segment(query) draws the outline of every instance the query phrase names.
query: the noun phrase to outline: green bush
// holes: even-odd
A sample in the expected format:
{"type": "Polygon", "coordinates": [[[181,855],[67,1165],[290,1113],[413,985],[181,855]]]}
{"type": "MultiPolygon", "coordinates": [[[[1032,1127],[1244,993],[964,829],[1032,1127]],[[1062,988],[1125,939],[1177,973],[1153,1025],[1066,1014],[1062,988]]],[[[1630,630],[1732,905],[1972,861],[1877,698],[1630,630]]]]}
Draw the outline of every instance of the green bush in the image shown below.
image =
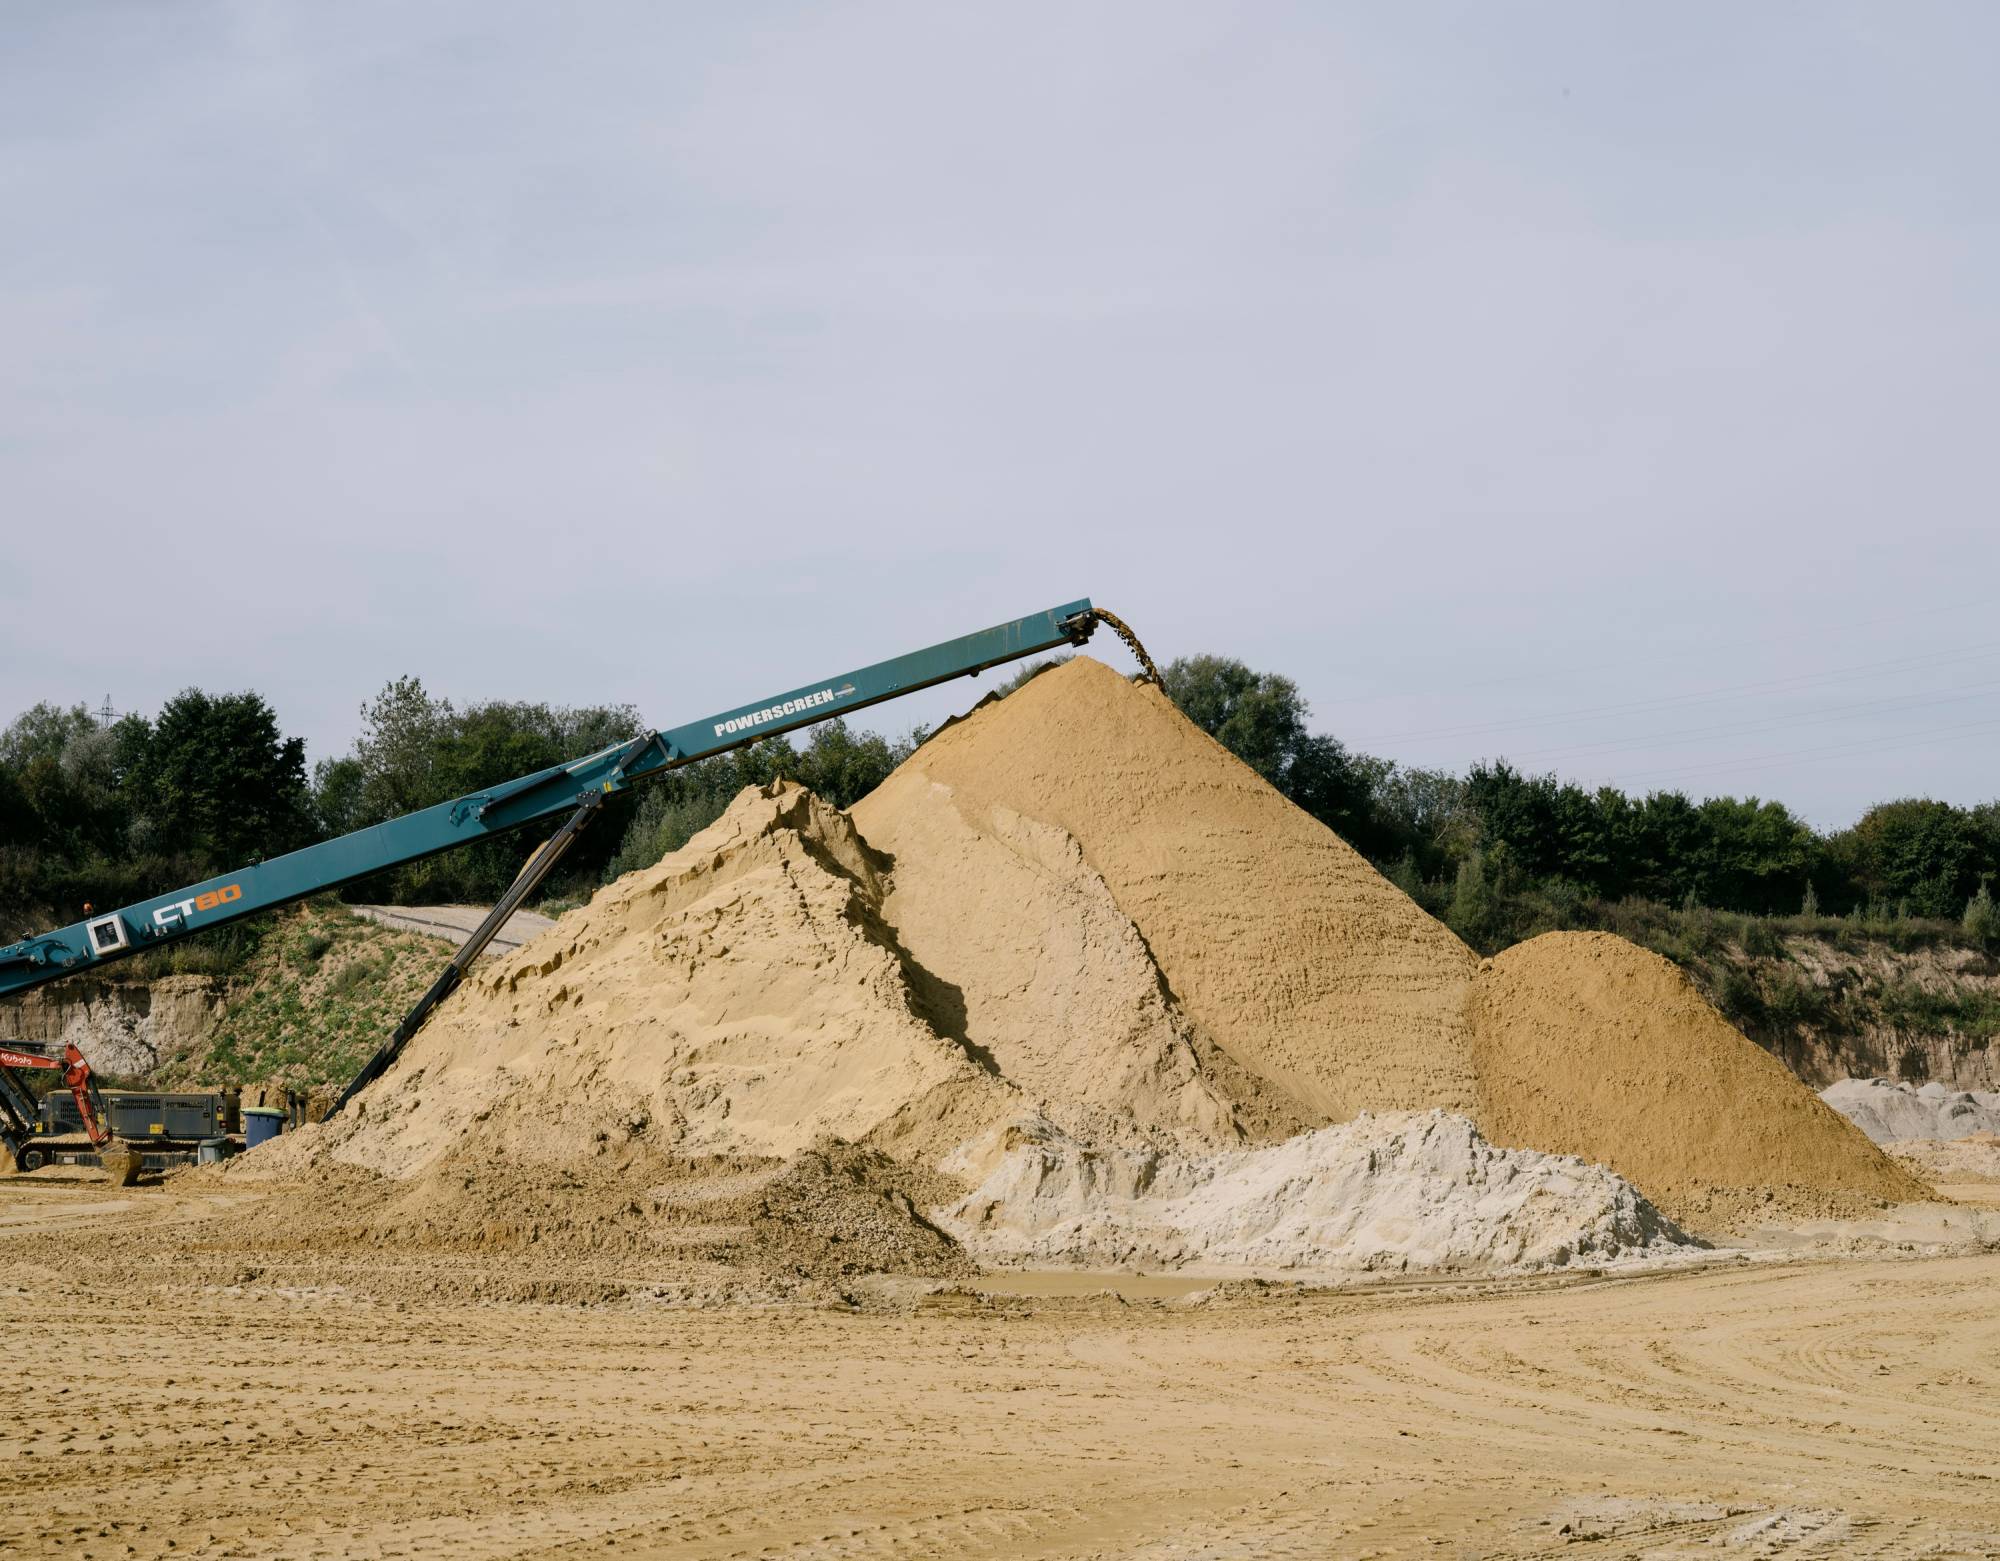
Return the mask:
{"type": "Polygon", "coordinates": [[[667,854],[678,849],[721,816],[733,796],[716,791],[683,796],[662,786],[646,793],[608,872],[613,877],[652,866],[667,854]]]}
{"type": "Polygon", "coordinates": [[[1777,925],[1766,918],[1746,917],[1740,919],[1737,936],[1739,944],[1745,953],[1753,957],[1782,959],[1786,957],[1786,946],[1777,925]]]}
{"type": "Polygon", "coordinates": [[[1833,1018],[1836,1004],[1832,992],[1797,971],[1788,969],[1774,973],[1764,982],[1761,1004],[1765,1021],[1774,1027],[1798,1027],[1817,1028],[1825,1025],[1833,1018]]]}
{"type": "Polygon", "coordinates": [[[378,958],[358,958],[339,970],[328,983],[330,992],[337,997],[346,997],[362,989],[379,983],[389,969],[390,961],[386,955],[378,958]]]}
{"type": "Polygon", "coordinates": [[[1732,964],[1723,966],[1718,975],[1714,999],[1716,1006],[1740,1028],[1746,1028],[1763,1023],[1769,1016],[1763,993],[1754,976],[1742,968],[1732,964]]]}
{"type": "Polygon", "coordinates": [[[1982,948],[1989,950],[2000,950],[2000,906],[1996,906],[1989,883],[1983,882],[1968,902],[1961,923],[1966,935],[1982,948]]]}
{"type": "Polygon", "coordinates": [[[2000,1032],[2000,996],[1984,990],[1939,990],[1911,981],[1893,981],[1882,984],[1878,1005],[1884,1021],[1897,1030],[1925,1034],[1954,1033],[1983,1039],[2000,1032]]]}

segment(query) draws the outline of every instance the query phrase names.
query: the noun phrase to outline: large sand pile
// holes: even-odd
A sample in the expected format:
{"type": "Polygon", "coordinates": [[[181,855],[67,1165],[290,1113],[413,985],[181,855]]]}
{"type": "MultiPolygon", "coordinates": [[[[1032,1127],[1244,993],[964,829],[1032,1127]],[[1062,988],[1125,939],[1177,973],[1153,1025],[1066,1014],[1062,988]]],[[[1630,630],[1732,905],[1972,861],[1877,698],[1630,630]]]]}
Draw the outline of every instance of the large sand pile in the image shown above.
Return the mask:
{"type": "MultiPolygon", "coordinates": [[[[1586,1184],[1479,1144],[1444,1165],[1442,1127],[1357,1163],[1313,1131],[1372,1112],[1444,1111],[1474,1120],[1493,1144],[1607,1164],[1675,1218],[1721,1224],[1749,1214],[1843,1211],[1839,1200],[1915,1198],[1922,1188],[1727,1023],[1666,964],[1611,937],[1553,936],[1511,951],[1488,968],[1339,840],[1185,720],[1159,691],[1078,658],[940,733],[847,817],[790,784],[744,792],[719,822],[655,866],[619,880],[521,949],[483,968],[340,1120],[248,1158],[241,1174],[375,1175],[405,1187],[356,1194],[364,1227],[417,1241],[559,1236],[567,1206],[586,1245],[625,1242],[679,1205],[629,1195],[636,1181],[672,1182],[669,1167],[733,1156],[757,1175],[831,1186],[816,1160],[837,1139],[918,1167],[955,1166],[968,1185],[997,1170],[965,1154],[1019,1124],[1042,1124],[1091,1159],[1063,1163],[1064,1186],[1085,1186],[1107,1165],[1179,1167],[1183,1182],[1271,1203],[1269,1228],[1127,1209],[1177,1236],[1132,1236],[1134,1253],[1281,1253],[1309,1265],[1304,1243],[1463,1262],[1543,1262],[1538,1252],[1621,1250],[1650,1215],[1593,1181],[1581,1203],[1556,1196],[1530,1240],[1500,1191],[1586,1184]],[[1216,1153],[1279,1142],[1297,1162],[1226,1160],[1216,1153]],[[1486,1189],[1474,1200],[1411,1181],[1442,1176],[1486,1189]],[[1378,1232],[1422,1209],[1401,1247],[1378,1232]],[[595,1161],[574,1187],[550,1170],[595,1161]]],[[[937,1270],[934,1236],[876,1158],[848,1165],[898,1261],[937,1270]]]]}
{"type": "Polygon", "coordinates": [[[885,916],[887,862],[842,815],[794,784],[745,791],[719,822],[653,868],[624,877],[524,947],[478,972],[344,1118],[276,1155],[306,1162],[324,1158],[397,1177],[413,1175],[472,1136],[490,1153],[522,1161],[571,1159],[581,1146],[633,1143],[662,1154],[786,1156],[827,1135],[874,1142],[908,1159],[933,1158],[998,1121],[1036,1111],[1092,1142],[1237,1143],[1252,1128],[1305,1126],[1294,1105],[1233,1064],[1174,1004],[1138,933],[1067,836],[1015,817],[993,839],[927,841],[938,862],[970,858],[947,894],[928,900],[927,858],[912,850],[898,871],[900,917],[885,916]],[[897,940],[908,929],[921,959],[897,940]]]}
{"type": "MultiPolygon", "coordinates": [[[[1099,662],[1079,656],[936,736],[853,812],[862,835],[896,861],[889,915],[929,969],[968,993],[968,1008],[1005,1009],[1012,993],[961,933],[970,916],[1020,950],[1041,936],[1031,909],[1010,929],[1008,858],[1073,853],[1136,930],[1173,999],[1232,1059],[1296,1101],[1310,1122],[1342,1121],[1363,1110],[1470,1109],[1476,1102],[1464,1008],[1476,961],[1467,949],[1332,832],[1298,809],[1181,714],[1157,687],[1133,684],[1099,662]]],[[[995,1034],[1008,1027],[1003,1013],[986,1023],[995,1034]]]]}
{"type": "Polygon", "coordinates": [[[1770,1055],[1736,1031],[1674,965],[1609,933],[1554,933],[1505,950],[1482,973],[1475,995],[1472,1024],[1481,1126],[1494,1142],[1576,1155],[1619,1171],[1679,1220],[1732,1219],[1766,1210],[1807,1213],[1837,1211],[1842,1197],[1893,1201],[1921,1198],[1926,1191],[1770,1055]]]}
{"type": "Polygon", "coordinates": [[[1032,1036],[1017,974],[1040,958],[1041,916],[1016,885],[1031,848],[1081,862],[1143,939],[1171,997],[1222,1054],[1269,1086],[1239,1120],[1263,1139],[1373,1111],[1437,1108],[1469,1114],[1497,1143],[1584,1156],[1615,1168],[1676,1216],[1730,1221],[1743,1214],[1828,1212],[1846,1199],[1915,1198],[1922,1191],[1720,1015],[1667,963],[1608,935],[1558,935],[1509,952],[1484,973],[1469,950],[1340,841],[1181,716],[1161,692],[1079,657],[940,734],[853,812],[862,834],[895,862],[883,915],[927,968],[962,991],[995,1057],[1011,1057],[1010,1022],[1032,1036]],[[1029,912],[1008,925],[1010,902],[1029,912]]]}

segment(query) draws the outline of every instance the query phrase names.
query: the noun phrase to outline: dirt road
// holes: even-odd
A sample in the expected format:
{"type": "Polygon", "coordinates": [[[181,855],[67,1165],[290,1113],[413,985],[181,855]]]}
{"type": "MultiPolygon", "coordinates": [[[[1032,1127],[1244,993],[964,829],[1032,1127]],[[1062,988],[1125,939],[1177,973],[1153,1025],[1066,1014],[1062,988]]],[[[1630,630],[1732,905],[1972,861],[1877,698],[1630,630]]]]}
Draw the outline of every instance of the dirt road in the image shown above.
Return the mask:
{"type": "Polygon", "coordinates": [[[174,1189],[0,1184],[0,1320],[24,1384],[0,1430],[10,1498],[0,1509],[0,1554],[316,1557],[815,1556],[1263,1557],[1541,1554],[1587,1540],[1588,1555],[2000,1555],[2000,1481],[1991,1411],[2000,1397],[2000,1257],[1730,1267],[1680,1276],[1217,1301],[993,1300],[946,1292],[905,1315],[391,1300],[356,1273],[307,1283],[224,1256],[119,1276],[104,1241],[205,1211],[174,1189]],[[84,1262],[63,1273],[48,1258],[67,1226],[84,1262]]]}
{"type": "MultiPolygon", "coordinates": [[[[355,915],[393,929],[436,937],[454,947],[462,946],[490,912],[490,907],[463,905],[404,906],[356,905],[349,907],[355,915]]],[[[553,918],[522,909],[513,914],[494,937],[489,947],[489,958],[510,953],[554,924],[553,918]]]]}

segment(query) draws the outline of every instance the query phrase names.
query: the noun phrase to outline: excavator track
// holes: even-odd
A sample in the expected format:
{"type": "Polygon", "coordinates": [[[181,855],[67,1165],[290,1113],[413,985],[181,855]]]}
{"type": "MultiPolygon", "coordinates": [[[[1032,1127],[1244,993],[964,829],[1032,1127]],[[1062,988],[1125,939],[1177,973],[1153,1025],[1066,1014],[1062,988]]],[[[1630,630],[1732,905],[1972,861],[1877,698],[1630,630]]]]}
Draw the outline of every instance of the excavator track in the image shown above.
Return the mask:
{"type": "Polygon", "coordinates": [[[23,1142],[14,1156],[14,1169],[24,1173],[55,1165],[101,1168],[118,1180],[120,1185],[132,1185],[140,1173],[195,1163],[198,1146],[191,1141],[159,1141],[141,1145],[118,1139],[101,1147],[92,1144],[85,1134],[37,1135],[23,1142]]]}

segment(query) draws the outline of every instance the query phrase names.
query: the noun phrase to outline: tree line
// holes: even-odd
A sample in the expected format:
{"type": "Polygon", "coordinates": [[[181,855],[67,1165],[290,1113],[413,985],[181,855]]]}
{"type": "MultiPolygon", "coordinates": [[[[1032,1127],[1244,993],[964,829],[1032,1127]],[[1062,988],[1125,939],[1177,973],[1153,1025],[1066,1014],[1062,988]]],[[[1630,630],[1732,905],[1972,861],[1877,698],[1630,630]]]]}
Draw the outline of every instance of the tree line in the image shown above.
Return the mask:
{"type": "MultiPolygon", "coordinates": [[[[1951,918],[2000,945],[1991,884],[2000,874],[2000,802],[1967,808],[1915,797],[1877,804],[1850,828],[1820,835],[1779,801],[1584,787],[1491,760],[1458,775],[1361,754],[1310,726],[1310,709],[1293,681],[1225,657],[1202,655],[1172,661],[1163,673],[1175,704],[1297,805],[1326,823],[1482,952],[1553,926],[1590,925],[1588,905],[1640,901],[1757,915],[1951,918]]],[[[183,691],[154,716],[101,723],[84,708],[37,704],[0,733],[0,919],[12,933],[34,930],[38,918],[73,919],[83,903],[124,904],[281,852],[476,791],[623,740],[644,728],[632,707],[489,701],[458,705],[403,677],[365,704],[352,751],[307,770],[305,750],[260,694],[183,691]]],[[[868,793],[923,740],[922,730],[892,740],[833,720],[793,740],[780,736],[686,767],[615,799],[571,854],[549,892],[571,899],[684,843],[747,785],[792,778],[843,808],[868,793]]],[[[350,899],[491,902],[512,882],[525,844],[500,839],[407,865],[350,887],[350,899]]],[[[1040,670],[1028,667],[1002,693],[1040,670]]]]}
{"type": "Polygon", "coordinates": [[[1821,835],[1781,802],[1753,797],[1691,798],[1677,789],[1632,796],[1613,787],[1584,788],[1551,774],[1527,775],[1501,759],[1475,764],[1464,775],[1410,766],[1349,750],[1335,738],[1309,731],[1309,708],[1293,681],[1221,656],[1197,656],[1171,662],[1162,675],[1181,709],[1305,810],[1320,818],[1485,953],[1542,930],[1591,924],[1586,905],[1636,900],[1759,916],[1858,917],[1870,920],[1959,919],[1973,935],[2000,946],[1991,888],[2000,875],[2000,801],[1967,808],[1919,797],[1879,802],[1849,828],[1821,835]]]}
{"type": "Polygon", "coordinates": [[[319,837],[301,738],[284,736],[268,703],[255,693],[215,695],[191,688],[167,702],[154,720],[132,715],[104,725],[84,708],[37,704],[0,732],[0,912],[22,932],[34,915],[73,917],[85,902],[118,905],[209,876],[223,867],[295,848],[319,837]]]}
{"type": "MultiPolygon", "coordinates": [[[[645,728],[631,706],[556,706],[538,702],[486,701],[461,705],[430,694],[415,677],[394,680],[361,708],[361,729],[349,753],[307,769],[304,741],[283,734],[272,706],[256,692],[215,695],[193,688],[169,699],[154,719],[133,715],[103,725],[86,708],[37,704],[0,733],[0,941],[77,917],[84,904],[122,905],[492,786],[625,740],[645,728]]],[[[909,754],[921,733],[894,742],[836,720],[814,727],[800,746],[780,736],[679,770],[611,801],[569,854],[546,892],[563,898],[584,895],[615,874],[652,862],[713,820],[745,785],[795,779],[841,807],[860,799],[909,754]]],[[[517,838],[480,842],[361,880],[345,889],[348,899],[398,903],[491,902],[512,883],[527,845],[517,838]]]]}

